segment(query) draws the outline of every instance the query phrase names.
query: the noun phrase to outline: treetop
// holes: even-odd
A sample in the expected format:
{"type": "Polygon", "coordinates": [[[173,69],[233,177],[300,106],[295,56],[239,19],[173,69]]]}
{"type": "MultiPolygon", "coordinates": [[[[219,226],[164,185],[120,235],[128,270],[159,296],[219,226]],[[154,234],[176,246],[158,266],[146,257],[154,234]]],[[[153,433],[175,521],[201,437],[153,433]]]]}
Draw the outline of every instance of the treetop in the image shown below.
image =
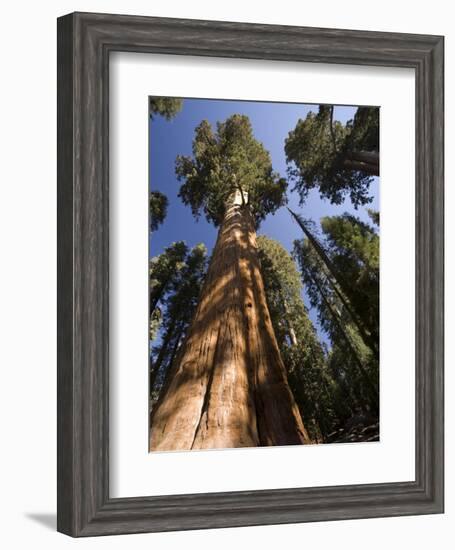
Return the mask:
{"type": "Polygon", "coordinates": [[[274,212],[285,203],[285,191],[288,183],[274,171],[269,153],[260,142],[255,139],[249,118],[243,115],[235,114],[223,122],[218,122],[215,131],[207,120],[203,120],[196,128],[191,157],[179,155],[176,160],[176,173],[179,180],[183,182],[180,189],[179,195],[183,202],[191,207],[193,215],[197,218],[202,214],[217,227],[223,219],[227,202],[236,191],[248,196],[248,207],[257,225],[270,213],[274,212]]]}

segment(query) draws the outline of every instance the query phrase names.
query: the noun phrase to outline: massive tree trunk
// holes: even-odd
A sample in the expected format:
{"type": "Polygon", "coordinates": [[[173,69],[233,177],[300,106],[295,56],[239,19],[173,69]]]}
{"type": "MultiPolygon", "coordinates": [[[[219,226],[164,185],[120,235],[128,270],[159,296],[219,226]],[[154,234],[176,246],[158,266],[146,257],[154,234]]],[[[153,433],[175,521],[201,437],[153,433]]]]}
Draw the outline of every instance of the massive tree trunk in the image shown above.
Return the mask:
{"type": "Polygon", "coordinates": [[[185,341],[170,374],[169,382],[152,413],[150,435],[150,450],[159,451],[301,444],[310,442],[289,385],[269,314],[258,258],[254,225],[248,206],[237,200],[228,205],[213,253],[197,310],[185,341]]]}

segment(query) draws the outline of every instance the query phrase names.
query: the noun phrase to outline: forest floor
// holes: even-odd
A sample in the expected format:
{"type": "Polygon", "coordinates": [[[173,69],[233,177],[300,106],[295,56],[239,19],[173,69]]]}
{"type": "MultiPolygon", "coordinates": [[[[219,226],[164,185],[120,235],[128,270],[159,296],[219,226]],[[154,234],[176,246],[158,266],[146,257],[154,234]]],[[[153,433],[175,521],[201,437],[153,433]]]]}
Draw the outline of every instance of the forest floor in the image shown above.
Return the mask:
{"type": "Polygon", "coordinates": [[[327,436],[325,443],[343,443],[366,442],[370,442],[379,441],[379,423],[377,418],[370,417],[362,414],[359,414],[352,417],[346,422],[344,426],[337,429],[327,436]]]}

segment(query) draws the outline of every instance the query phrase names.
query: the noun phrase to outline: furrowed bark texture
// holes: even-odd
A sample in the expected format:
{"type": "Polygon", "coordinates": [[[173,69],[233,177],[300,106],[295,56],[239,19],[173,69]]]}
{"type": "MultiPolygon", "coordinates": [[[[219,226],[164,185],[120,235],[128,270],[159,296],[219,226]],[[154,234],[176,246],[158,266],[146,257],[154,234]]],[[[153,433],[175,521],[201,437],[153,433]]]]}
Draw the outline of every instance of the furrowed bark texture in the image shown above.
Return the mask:
{"type": "Polygon", "coordinates": [[[282,445],[310,443],[298,409],[291,392],[269,314],[257,252],[255,230],[247,205],[230,204],[220,229],[197,310],[185,342],[172,369],[168,385],[151,414],[150,451],[159,451],[282,445]]]}

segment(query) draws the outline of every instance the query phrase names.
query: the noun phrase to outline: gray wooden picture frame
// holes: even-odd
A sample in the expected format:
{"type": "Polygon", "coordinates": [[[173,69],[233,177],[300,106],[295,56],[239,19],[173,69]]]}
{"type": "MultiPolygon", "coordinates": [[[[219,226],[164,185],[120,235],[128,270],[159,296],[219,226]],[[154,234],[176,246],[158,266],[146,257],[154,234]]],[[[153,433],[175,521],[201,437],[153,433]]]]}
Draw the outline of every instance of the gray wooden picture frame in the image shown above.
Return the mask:
{"type": "Polygon", "coordinates": [[[443,37],[435,36],[311,28],[98,14],[74,13],[58,19],[58,530],[72,536],[84,536],[255,525],[437,513],[443,512],[443,71],[443,37]],[[416,94],[416,407],[416,481],[358,485],[127,498],[109,498],[109,390],[109,223],[108,200],[109,191],[108,152],[109,53],[115,51],[126,51],[188,55],[411,68],[415,70],[416,94]]]}

